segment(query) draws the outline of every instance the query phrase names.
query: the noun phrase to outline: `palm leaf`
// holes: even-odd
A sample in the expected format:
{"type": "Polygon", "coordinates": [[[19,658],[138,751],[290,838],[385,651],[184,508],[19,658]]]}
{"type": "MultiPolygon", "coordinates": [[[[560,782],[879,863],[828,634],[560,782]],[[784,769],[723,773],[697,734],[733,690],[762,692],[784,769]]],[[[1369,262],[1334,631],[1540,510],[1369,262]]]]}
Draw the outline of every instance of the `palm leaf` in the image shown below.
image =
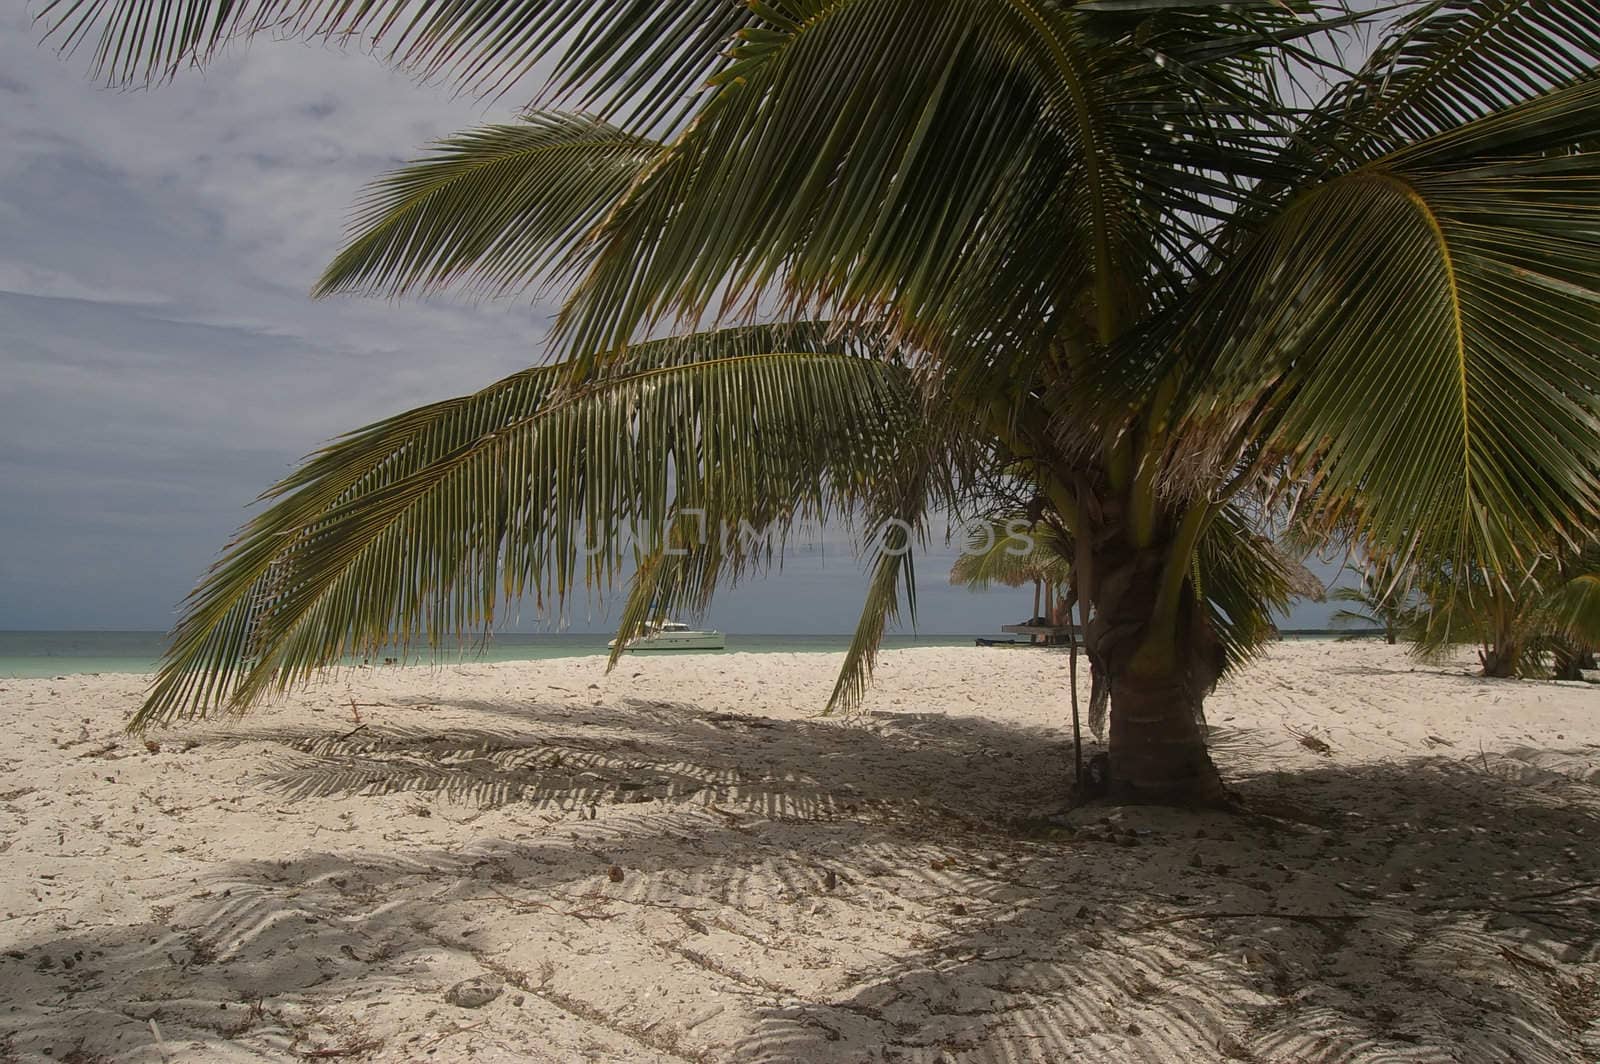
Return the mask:
{"type": "Polygon", "coordinates": [[[519,124],[483,126],[441,141],[430,155],[384,176],[367,190],[357,209],[351,240],[325,272],[314,290],[319,295],[358,290],[394,296],[415,290],[424,291],[463,280],[488,294],[500,294],[542,279],[551,284],[583,264],[584,237],[618,201],[661,147],[593,117],[553,112],[528,113],[519,124]]]}
{"type": "MultiPolygon", "coordinates": [[[[1584,536],[1600,505],[1594,473],[1600,461],[1600,156],[1574,147],[1600,123],[1600,82],[1586,82],[1444,133],[1313,187],[1297,196],[1221,274],[1187,341],[1209,379],[1193,385],[1192,424],[1222,440],[1258,439],[1274,453],[1294,456],[1298,475],[1314,478],[1324,528],[1359,505],[1361,526],[1374,547],[1387,553],[1468,560],[1515,572],[1525,547],[1584,536]]],[[[1224,469],[1234,461],[1232,443],[1216,459],[1224,469]]]]}
{"type": "Polygon", "coordinates": [[[759,8],[767,22],[747,30],[695,119],[607,222],[597,264],[562,315],[562,341],[572,352],[604,352],[662,323],[716,320],[767,300],[785,315],[815,313],[891,322],[941,352],[1016,358],[1065,330],[1103,338],[1141,305],[1140,289],[1154,276],[1178,277],[1170,264],[1203,236],[1220,204],[1266,173],[1270,154],[1245,117],[1269,111],[1270,98],[1227,79],[1221,57],[1202,84],[1130,31],[1109,41],[1099,36],[1103,19],[1028,0],[850,0],[759,8]],[[1233,86],[1225,106],[1206,86],[1221,81],[1233,86]]]}
{"type": "MultiPolygon", "coordinates": [[[[826,710],[850,710],[859,705],[868,686],[885,630],[905,617],[915,624],[916,612],[914,551],[926,541],[926,521],[930,503],[953,506],[971,475],[972,443],[945,413],[931,413],[924,402],[923,419],[910,426],[871,477],[861,481],[855,512],[839,514],[844,521],[862,526],[870,559],[863,605],[826,710]]],[[[771,538],[746,537],[742,529],[734,535],[683,536],[653,552],[640,563],[623,610],[609,665],[615,666],[624,651],[624,640],[646,624],[675,614],[704,612],[722,580],[772,559],[777,547],[771,538]]]]}
{"type": "MultiPolygon", "coordinates": [[[[965,550],[951,567],[950,584],[965,586],[975,591],[984,591],[997,584],[1014,588],[1040,581],[1062,584],[1069,583],[1073,553],[1072,544],[1051,527],[1033,527],[1023,514],[1015,514],[985,523],[982,550],[965,550]],[[1017,528],[1029,528],[1030,544],[1026,548],[1012,531],[1017,528]]],[[[973,546],[970,540],[963,547],[973,546]]]]}
{"type": "Polygon", "coordinates": [[[1338,641],[1352,641],[1366,637],[1372,631],[1383,632],[1384,626],[1383,619],[1370,613],[1356,610],[1340,609],[1330,615],[1329,621],[1332,627],[1341,628],[1360,625],[1363,631],[1345,633],[1338,637],[1338,641]]]}
{"type": "Polygon", "coordinates": [[[1593,79],[1600,56],[1600,8],[1589,0],[1432,0],[1416,7],[1372,54],[1358,75],[1340,85],[1316,108],[1302,135],[1328,161],[1361,163],[1536,98],[1552,90],[1593,79]]]}
{"type": "Polygon", "coordinates": [[[1284,612],[1296,597],[1321,597],[1321,585],[1300,565],[1284,556],[1271,538],[1254,530],[1245,515],[1234,507],[1222,509],[1200,540],[1195,559],[1195,586],[1206,607],[1210,622],[1223,648],[1223,675],[1255,657],[1278,633],[1274,615],[1284,612]]]}
{"type": "Polygon", "coordinates": [[[713,529],[748,524],[782,530],[797,519],[826,517],[865,499],[883,463],[895,465],[915,407],[905,373],[871,340],[830,339],[821,327],[762,327],[642,344],[593,379],[572,387],[568,366],[528,369],[474,395],[398,415],[335,442],[267,494],[275,502],[249,524],[193,595],[135,727],[223,707],[240,711],[270,689],[280,689],[350,655],[421,637],[433,645],[492,625],[497,603],[532,595],[539,605],[558,608],[576,588],[607,585],[674,535],[674,525],[687,511],[702,511],[713,529]],[[636,533],[631,545],[612,533],[621,523],[636,533]]]}
{"type": "Polygon", "coordinates": [[[1600,573],[1588,572],[1572,576],[1548,593],[1538,608],[1544,634],[1564,637],[1584,647],[1600,647],[1600,573]]]}
{"type": "Polygon", "coordinates": [[[234,40],[261,33],[366,45],[386,60],[426,77],[446,77],[477,93],[503,92],[537,71],[546,78],[541,100],[589,109],[604,103],[607,114],[624,116],[644,131],[682,115],[706,80],[727,64],[723,53],[734,33],[756,21],[751,7],[728,0],[468,0],[464,3],[415,5],[398,1],[352,5],[342,0],[184,0],[159,5],[129,0],[48,0],[38,16],[51,40],[68,53],[88,44],[95,69],[111,84],[130,84],[168,79],[184,64],[208,62],[234,40]]]}
{"type": "Polygon", "coordinates": [[[826,710],[851,709],[860,704],[875,667],[877,653],[887,627],[902,620],[901,606],[914,628],[916,619],[915,550],[926,544],[926,523],[930,500],[942,498],[949,505],[959,493],[952,490],[962,479],[960,467],[950,465],[953,450],[949,441],[959,436],[947,413],[924,420],[909,440],[903,459],[881,471],[869,492],[862,510],[871,539],[872,560],[862,609],[826,710]]]}

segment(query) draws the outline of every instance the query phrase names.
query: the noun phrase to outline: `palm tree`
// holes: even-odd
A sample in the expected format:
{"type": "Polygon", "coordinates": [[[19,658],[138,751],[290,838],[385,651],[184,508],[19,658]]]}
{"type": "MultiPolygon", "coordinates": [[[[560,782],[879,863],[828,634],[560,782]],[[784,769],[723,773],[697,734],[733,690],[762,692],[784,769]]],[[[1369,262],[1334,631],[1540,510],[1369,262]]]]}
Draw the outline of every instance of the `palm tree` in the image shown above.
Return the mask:
{"type": "Polygon", "coordinates": [[[1032,584],[1035,598],[1029,623],[1043,617],[1052,621],[1058,612],[1057,589],[1067,587],[1071,579],[1071,550],[1068,539],[1056,527],[1035,528],[1023,514],[1012,514],[1001,520],[990,521],[969,530],[970,536],[950,572],[950,583],[983,592],[995,585],[1017,588],[1032,584]],[[983,534],[980,549],[976,532],[981,530],[983,534]]]}
{"type": "Polygon", "coordinates": [[[1416,653],[1425,659],[1442,659],[1463,642],[1477,645],[1482,676],[1494,678],[1541,677],[1576,680],[1590,664],[1594,647],[1600,646],[1600,548],[1591,545],[1582,550],[1553,553],[1537,560],[1525,572],[1504,574],[1475,565],[1455,566],[1437,565],[1427,570],[1419,586],[1425,601],[1410,612],[1407,625],[1416,653]]]}
{"type": "Polygon", "coordinates": [[[1600,646],[1600,565],[1592,550],[1586,554],[1587,571],[1563,573],[1559,583],[1543,600],[1544,609],[1541,624],[1552,658],[1553,678],[1571,681],[1583,680],[1583,671],[1597,669],[1596,648],[1600,646]]]}
{"type": "Polygon", "coordinates": [[[964,511],[999,469],[1021,469],[1072,541],[1088,651],[1111,689],[1110,783],[1125,799],[1215,803],[1224,793],[1204,740],[1203,700],[1221,670],[1265,636],[1240,621],[1262,614],[1259,554],[1232,558],[1233,583],[1203,572],[1285,510],[1314,535],[1360,513],[1358,535],[1382,550],[1513,568],[1540,545],[1596,527],[1599,459],[1600,9],[1590,0],[1410,0],[1361,68],[1343,73],[1328,34],[1374,18],[1314,0],[659,0],[481,0],[444,6],[326,0],[53,0],[43,17],[64,46],[87,42],[109,81],[160,80],[251,32],[366,40],[408,70],[502,93],[537,68],[547,84],[523,120],[462,133],[374,185],[317,292],[410,293],[454,284],[489,293],[560,292],[552,360],[464,398],[414,410],[336,440],[283,482],[193,594],[137,725],[249,703],[361,647],[392,638],[442,639],[492,621],[497,602],[531,593],[545,607],[636,564],[622,620],[706,604],[715,587],[760,568],[774,540],[686,532],[686,524],[783,530],[811,516],[859,520],[878,543],[860,623],[833,702],[859,697],[883,628],[911,598],[914,549],[942,510],[964,511]],[[587,553],[585,537],[620,520],[649,523],[652,536],[587,553]]]}
{"type": "MultiPolygon", "coordinates": [[[[1357,586],[1338,588],[1329,595],[1333,600],[1349,604],[1352,608],[1342,608],[1333,614],[1331,620],[1335,626],[1360,625],[1368,629],[1380,629],[1388,646],[1396,645],[1401,634],[1411,622],[1415,609],[1411,601],[1412,589],[1401,582],[1390,558],[1380,555],[1371,558],[1359,568],[1360,581],[1357,586]]],[[[1341,640],[1360,638],[1364,631],[1340,636],[1341,640]]]]}

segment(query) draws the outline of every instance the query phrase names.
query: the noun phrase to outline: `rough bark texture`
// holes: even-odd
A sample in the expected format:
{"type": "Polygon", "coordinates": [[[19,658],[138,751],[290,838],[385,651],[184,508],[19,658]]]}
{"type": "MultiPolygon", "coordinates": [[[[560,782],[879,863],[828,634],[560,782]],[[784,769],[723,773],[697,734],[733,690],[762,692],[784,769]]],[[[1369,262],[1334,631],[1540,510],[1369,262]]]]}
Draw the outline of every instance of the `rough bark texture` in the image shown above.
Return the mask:
{"type": "Polygon", "coordinates": [[[1170,640],[1149,640],[1167,545],[1159,543],[1144,551],[1102,550],[1095,562],[1101,578],[1095,594],[1097,612],[1092,632],[1097,670],[1103,671],[1110,702],[1109,796],[1116,801],[1188,805],[1219,805],[1225,800],[1224,788],[1207,752],[1203,704],[1220,671],[1219,646],[1206,616],[1186,589],[1178,625],[1170,640]]]}
{"type": "Polygon", "coordinates": [[[1520,647],[1512,643],[1503,643],[1482,649],[1479,654],[1483,676],[1493,678],[1513,678],[1517,676],[1521,652],[1520,647]]]}
{"type": "Polygon", "coordinates": [[[1118,801],[1190,805],[1214,805],[1225,801],[1223,786],[1206,749],[1205,727],[1201,719],[1201,700],[1187,678],[1172,671],[1163,675],[1128,671],[1113,675],[1110,682],[1112,706],[1110,729],[1110,796],[1118,801]]]}

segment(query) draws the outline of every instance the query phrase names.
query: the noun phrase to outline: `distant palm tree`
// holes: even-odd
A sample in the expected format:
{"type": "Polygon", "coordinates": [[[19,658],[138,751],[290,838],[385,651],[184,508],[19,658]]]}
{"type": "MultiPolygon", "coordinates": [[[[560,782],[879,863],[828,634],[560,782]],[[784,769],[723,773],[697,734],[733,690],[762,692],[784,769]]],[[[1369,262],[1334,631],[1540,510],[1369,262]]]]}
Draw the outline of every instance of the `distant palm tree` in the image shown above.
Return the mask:
{"type": "Polygon", "coordinates": [[[1592,547],[1586,554],[1586,571],[1563,573],[1560,582],[1543,600],[1544,616],[1541,625],[1551,654],[1553,678],[1571,681],[1583,680],[1583,671],[1597,669],[1596,652],[1600,645],[1600,562],[1592,547]]]}
{"type": "Polygon", "coordinates": [[[1406,630],[1419,656],[1440,659],[1462,644],[1476,644],[1483,676],[1496,678],[1553,676],[1576,681],[1584,668],[1591,668],[1594,649],[1600,645],[1600,549],[1591,546],[1581,551],[1553,554],[1537,561],[1529,570],[1508,576],[1474,565],[1437,567],[1427,572],[1419,586],[1425,601],[1408,613],[1406,630]]]}
{"type": "Polygon", "coordinates": [[[1006,519],[978,526],[984,533],[980,545],[975,531],[950,570],[950,583],[980,592],[997,585],[1015,588],[1034,585],[1036,591],[1033,617],[1042,617],[1039,593],[1043,587],[1067,587],[1071,580],[1071,541],[1054,528],[1031,528],[1024,515],[1014,515],[1006,519]]]}
{"type": "MultiPolygon", "coordinates": [[[[1413,597],[1412,587],[1401,582],[1399,573],[1388,558],[1382,556],[1368,561],[1360,570],[1359,586],[1336,588],[1328,597],[1358,608],[1336,610],[1331,619],[1335,627],[1359,625],[1369,630],[1380,629],[1387,645],[1395,645],[1413,617],[1416,608],[1409,600],[1413,597]]],[[[1355,632],[1339,637],[1343,640],[1361,638],[1367,632],[1355,632]]]]}
{"type": "Polygon", "coordinates": [[[468,396],[401,414],[335,441],[281,483],[194,594],[137,725],[249,703],[354,651],[395,638],[444,639],[491,622],[498,602],[530,594],[547,608],[637,562],[622,627],[660,610],[703,607],[716,586],[762,566],[797,519],[856,518],[878,539],[862,617],[833,702],[859,697],[885,624],[912,601],[912,551],[940,510],[972,511],[997,470],[1024,469],[1053,519],[1072,533],[1087,645],[1111,688],[1110,786],[1126,799],[1216,803],[1224,793],[1206,747],[1202,702],[1221,670],[1265,638],[1260,530],[1287,509],[1311,536],[1344,522],[1359,502],[1361,537],[1385,550],[1509,568],[1556,537],[1583,535],[1600,515],[1600,282],[1600,7],[1591,0],[1410,0],[1363,67],[1323,92],[1318,81],[1340,70],[1327,34],[1376,17],[1314,0],[658,0],[489,0],[427,5],[329,0],[54,0],[43,14],[56,41],[91,44],[98,69],[116,83],[166,77],[249,32],[370,40],[405,68],[499,93],[538,68],[548,86],[521,121],[464,132],[374,185],[318,292],[410,293],[456,284],[482,293],[561,292],[553,362],[468,396]],[[629,546],[585,543],[622,520],[653,530],[629,546]],[[781,537],[716,535],[743,522],[781,537]]]}

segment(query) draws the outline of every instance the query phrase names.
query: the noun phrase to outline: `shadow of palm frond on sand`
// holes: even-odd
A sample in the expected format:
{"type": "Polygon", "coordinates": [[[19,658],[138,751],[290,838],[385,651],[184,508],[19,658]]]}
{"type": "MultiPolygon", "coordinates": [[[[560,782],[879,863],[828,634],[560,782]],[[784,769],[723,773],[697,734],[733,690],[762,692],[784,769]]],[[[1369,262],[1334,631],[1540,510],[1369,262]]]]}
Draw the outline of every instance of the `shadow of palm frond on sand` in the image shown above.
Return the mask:
{"type": "MultiPolygon", "coordinates": [[[[1265,773],[1235,780],[1249,811],[1239,816],[1102,806],[1062,812],[1072,750],[1061,734],[942,714],[873,714],[857,725],[711,714],[661,702],[586,707],[454,702],[439,728],[370,724],[353,733],[252,729],[246,738],[282,748],[261,783],[296,810],[328,811],[405,798],[449,799],[462,814],[441,842],[220,862],[157,919],[18,942],[0,960],[13,1047],[157,1061],[147,1021],[208,1060],[283,1058],[331,1047],[377,1060],[437,1059],[903,1061],[1574,1061],[1594,1056],[1600,964],[1600,877],[1593,861],[1600,795],[1590,783],[1516,760],[1434,758],[1265,773]],[[487,973],[511,991],[475,1014],[437,1004],[454,980],[487,973]]],[[[1271,737],[1219,732],[1224,762],[1271,737]]]]}
{"type": "Polygon", "coordinates": [[[434,794],[488,808],[514,804],[525,809],[592,815],[600,805],[696,800],[701,803],[726,802],[770,818],[808,821],[858,815],[868,807],[880,818],[900,818],[925,813],[988,825],[1039,816],[1063,808],[1063,774],[1071,775],[1071,744],[1049,730],[997,728],[977,719],[933,714],[877,713],[864,725],[833,719],[789,721],[731,713],[707,713],[689,706],[635,700],[616,706],[514,706],[476,702],[451,702],[448,709],[508,723],[482,728],[373,727],[338,734],[252,733],[250,739],[271,738],[299,754],[264,778],[269,787],[293,799],[405,793],[434,794]],[[1003,791],[983,785],[983,778],[998,768],[1010,777],[1003,791]]]}

